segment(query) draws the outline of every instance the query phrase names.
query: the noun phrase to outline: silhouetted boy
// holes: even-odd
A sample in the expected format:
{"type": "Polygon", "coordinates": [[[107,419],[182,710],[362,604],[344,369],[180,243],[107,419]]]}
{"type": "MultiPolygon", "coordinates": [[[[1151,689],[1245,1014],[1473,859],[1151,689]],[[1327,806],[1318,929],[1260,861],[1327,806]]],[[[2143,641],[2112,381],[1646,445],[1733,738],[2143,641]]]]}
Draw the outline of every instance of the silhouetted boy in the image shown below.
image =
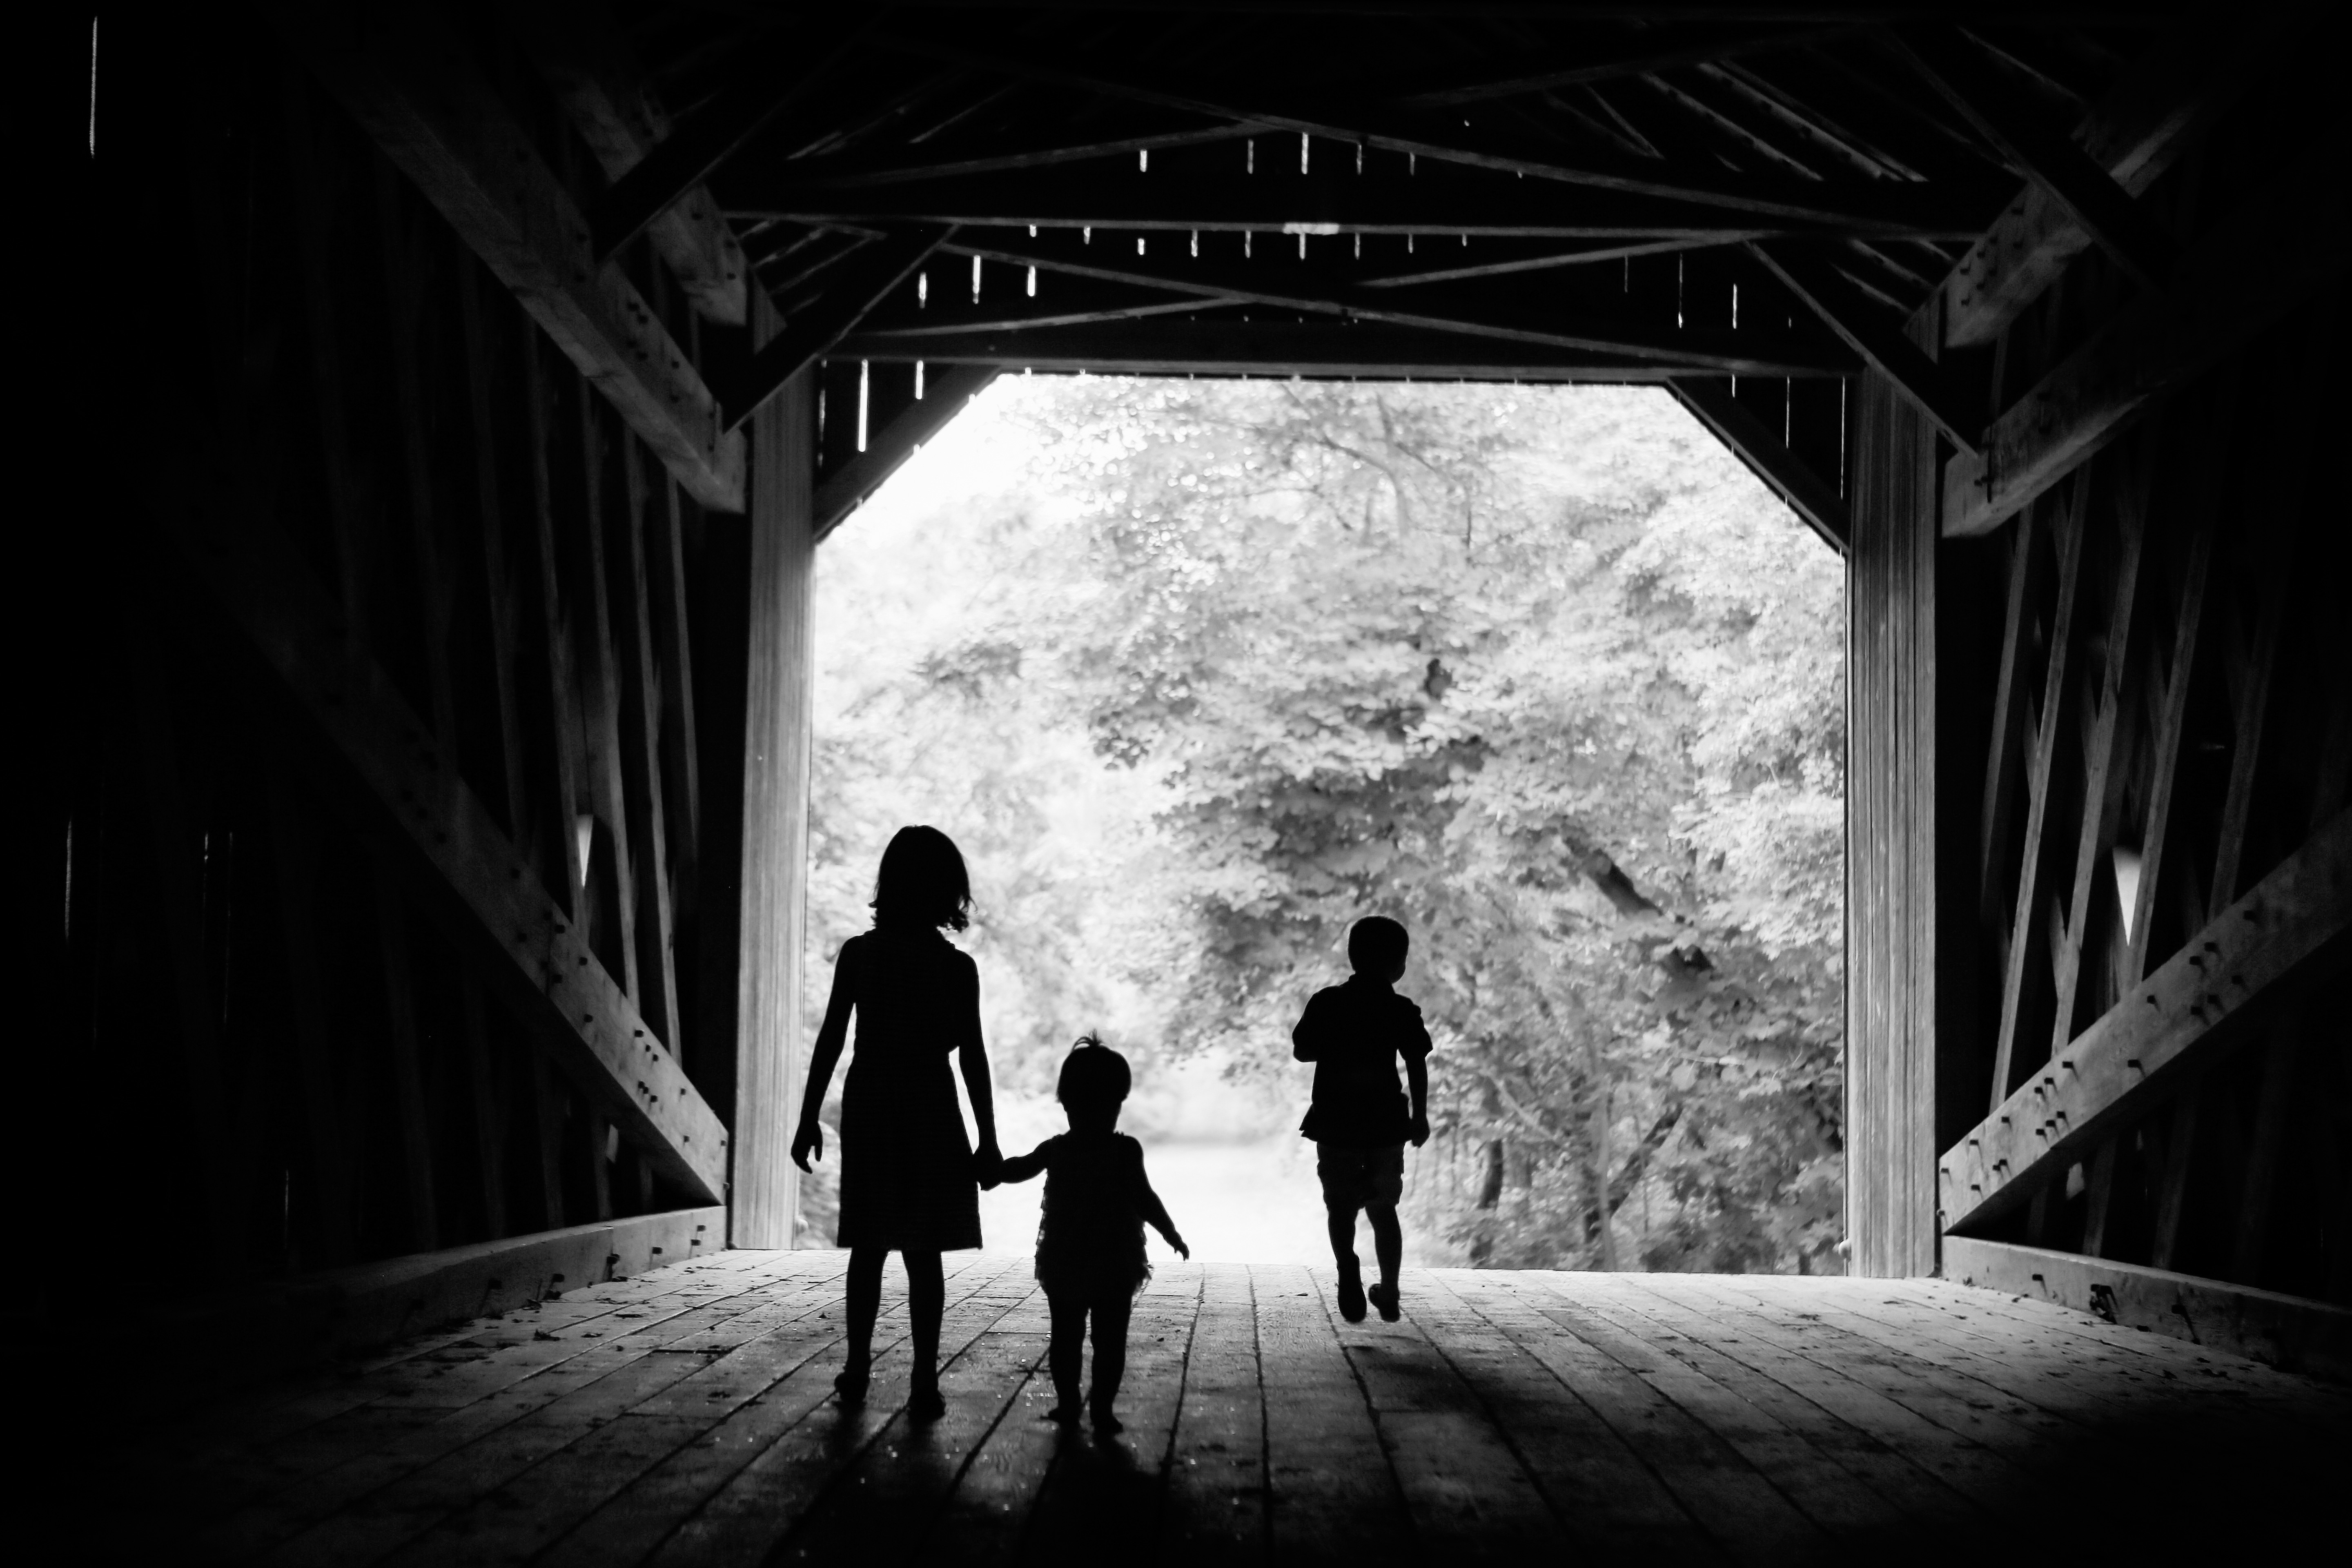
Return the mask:
{"type": "Polygon", "coordinates": [[[1354,1245],[1356,1213],[1361,1208],[1370,1220],[1381,1282],[1368,1293],[1386,1321],[1401,1318],[1398,1287],[1402,1239],[1397,1207],[1402,1196],[1403,1143],[1422,1144],[1428,1137],[1426,1059],[1433,1045],[1416,1004],[1393,991],[1405,968],[1410,937],[1399,922],[1376,915],[1358,921],[1349,934],[1349,955],[1354,973],[1346,983],[1317,992],[1294,1030],[1294,1059],[1316,1064],[1310,1108],[1301,1125],[1302,1135],[1315,1141],[1328,1233],[1339,1275],[1339,1303],[1342,1316],[1351,1323],[1365,1318],[1367,1299],[1354,1245]],[[1401,1058],[1410,1087],[1410,1104],[1396,1068],[1401,1058]]]}
{"type": "Polygon", "coordinates": [[[1189,1258],[1189,1250],[1147,1178],[1139,1142],[1115,1131],[1118,1111],[1132,1085],[1127,1058],[1089,1036],[1081,1037],[1061,1068],[1056,1091],[1071,1130],[1001,1165],[1002,1180],[1021,1183],[1043,1171],[1047,1174],[1034,1272],[1048,1300],[1051,1322],[1049,1367],[1058,1401],[1052,1418],[1072,1422],[1078,1414],[1082,1352],[1088,1315],[1092,1314],[1095,1370],[1088,1403],[1097,1433],[1115,1434],[1123,1426],[1112,1411],[1124,1371],[1127,1331],[1133,1298],[1150,1273],[1145,1256],[1143,1225],[1148,1220],[1180,1255],[1189,1258]]]}

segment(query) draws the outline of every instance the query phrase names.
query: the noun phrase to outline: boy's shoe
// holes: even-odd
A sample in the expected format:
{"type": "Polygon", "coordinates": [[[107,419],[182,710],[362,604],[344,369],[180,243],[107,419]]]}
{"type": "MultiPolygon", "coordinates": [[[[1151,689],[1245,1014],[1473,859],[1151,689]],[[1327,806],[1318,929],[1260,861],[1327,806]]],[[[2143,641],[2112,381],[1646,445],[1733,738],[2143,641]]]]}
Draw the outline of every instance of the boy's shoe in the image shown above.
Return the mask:
{"type": "Polygon", "coordinates": [[[1082,1414],[1081,1408],[1075,1401],[1065,1401],[1047,1412],[1045,1418],[1066,1426],[1075,1425],[1082,1414]]]}
{"type": "Polygon", "coordinates": [[[847,1368],[836,1374],[834,1383],[840,1403],[845,1406],[862,1405],[867,1391],[869,1373],[864,1367],[847,1368]]]}
{"type": "Polygon", "coordinates": [[[946,1404],[936,1384],[917,1389],[908,1396],[908,1414],[910,1420],[926,1422],[939,1420],[946,1412],[946,1404]]]}
{"type": "Polygon", "coordinates": [[[1123,1430],[1124,1425],[1108,1405],[1097,1405],[1092,1412],[1092,1423],[1095,1432],[1100,1436],[1113,1436],[1123,1430]]]}
{"type": "Polygon", "coordinates": [[[1400,1321],[1402,1316],[1399,1294],[1396,1287],[1381,1283],[1369,1288],[1365,1293],[1372,1307],[1376,1308],[1383,1321],[1392,1322],[1400,1321]]]}
{"type": "Polygon", "coordinates": [[[1341,1315],[1346,1321],[1352,1323],[1360,1322],[1365,1319],[1367,1311],[1367,1297],[1358,1271],[1349,1268],[1340,1274],[1338,1289],[1338,1304],[1341,1315]]]}

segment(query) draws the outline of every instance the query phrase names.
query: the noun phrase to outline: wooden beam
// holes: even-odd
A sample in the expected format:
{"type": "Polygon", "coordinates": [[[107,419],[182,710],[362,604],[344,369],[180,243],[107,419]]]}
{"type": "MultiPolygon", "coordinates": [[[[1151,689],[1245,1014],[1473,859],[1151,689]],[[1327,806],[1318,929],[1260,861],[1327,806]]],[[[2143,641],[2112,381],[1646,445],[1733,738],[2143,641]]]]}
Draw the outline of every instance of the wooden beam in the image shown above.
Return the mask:
{"type": "Polygon", "coordinates": [[[1666,384],[1685,408],[1702,423],[1842,557],[1849,552],[1850,524],[1846,505],[1832,487],[1787,447],[1722,384],[1710,378],[1675,377],[1666,384]]]}
{"type": "Polygon", "coordinates": [[[1543,255],[1362,278],[1360,287],[1377,289],[1410,287],[1555,269],[1652,255],[1672,254],[1769,237],[1755,230],[1735,230],[1701,239],[1681,237],[1614,244],[1597,244],[1543,255]]]}
{"type": "MultiPolygon", "coordinates": [[[[1583,190],[1433,165],[1412,177],[1357,175],[1326,159],[1324,168],[1299,174],[1295,166],[1227,177],[1171,169],[1050,167],[873,184],[818,183],[790,163],[771,174],[746,169],[728,184],[728,212],[739,220],[776,218],[809,225],[953,224],[966,228],[1084,227],[1154,232],[1318,233],[1601,240],[1674,238],[1716,241],[1749,234],[1832,239],[1848,231],[1838,224],[1733,210],[1654,194],[1583,190]]],[[[1927,216],[1914,223],[1879,225],[1866,232],[1884,238],[1967,239],[1979,232],[1968,215],[1927,216]]]]}
{"type": "Polygon", "coordinates": [[[2032,106],[2019,104],[2015,91],[1994,71],[1973,43],[1953,26],[1898,29],[1888,36],[1928,84],[2018,171],[2048,194],[2078,226],[2147,289],[2161,289],[2178,259],[2179,245],[2092,156],[2057,129],[2042,124],[2032,106]]]}
{"type": "Polygon", "coordinates": [[[913,338],[858,332],[837,344],[831,357],[899,362],[985,363],[1010,370],[1115,372],[1137,374],[1256,375],[1264,374],[1475,381],[1662,382],[1691,369],[1632,357],[1335,319],[1319,321],[1246,320],[1237,311],[1222,310],[1213,315],[913,338]]]}
{"type": "Polygon", "coordinates": [[[666,805],[660,738],[663,687],[656,665],[646,540],[653,501],[635,442],[623,448],[625,507],[617,530],[618,561],[613,562],[620,599],[615,651],[620,668],[619,710],[622,773],[635,865],[639,989],[633,993],[664,1044],[681,1056],[681,1011],[675,965],[675,930],[667,839],[670,815],[666,805]]]}
{"type": "Polygon", "coordinates": [[[1168,128],[1108,134],[1098,129],[1089,135],[1041,132],[1024,137],[996,137],[945,143],[927,142],[882,153],[855,153],[793,160],[790,173],[798,186],[880,184],[907,180],[930,180],[1049,166],[1124,154],[1212,144],[1271,132],[1272,127],[1222,122],[1203,127],[1195,117],[1161,111],[1149,122],[1168,128]]]}
{"type": "Polygon", "coordinates": [[[696,367],[617,266],[598,263],[588,247],[586,220],[460,42],[439,30],[428,10],[342,1],[313,6],[284,5],[277,12],[288,37],[386,155],[411,179],[698,501],[717,510],[742,510],[742,442],[719,426],[718,407],[696,367]]]}
{"type": "MultiPolygon", "coordinates": [[[[782,37],[767,49],[755,50],[753,62],[730,85],[622,172],[587,216],[593,258],[606,262],[630,239],[696,194],[721,164],[805,92],[835,73],[843,55],[891,8],[886,4],[856,8],[847,23],[797,20],[775,30],[782,37]]],[[[578,25],[566,9],[556,25],[559,33],[578,25]]]]}
{"type": "Polygon", "coordinates": [[[2050,911],[2043,880],[2044,846],[2052,804],[2051,786],[2059,746],[2075,706],[2070,670],[2076,640],[2074,625],[2080,600],[2081,563],[2090,522],[2085,488],[2079,482],[2074,493],[2063,499],[2054,527],[2059,560],[2057,586],[2043,676],[2043,695],[2025,765],[2026,820],[2006,944],[1989,1105],[1998,1109],[2009,1095],[2032,973],[2043,957],[2037,950],[2049,930],[2050,911]]]}
{"type": "Polygon", "coordinates": [[[1744,247],[1810,311],[1917,406],[1962,453],[1975,453],[1981,437],[1981,421],[1969,398],[1944,370],[1898,330],[1869,320],[1852,289],[1822,256],[1793,246],[1751,242],[1744,247]]]}
{"type": "Polygon", "coordinates": [[[2311,147],[2184,257],[2167,292],[2137,300],[1985,428],[1980,455],[1957,458],[1946,468],[1942,531],[1957,538],[1987,533],[2118,437],[2162,395],[2186,384],[2352,268],[2352,191],[2339,176],[2347,136],[2338,129],[2311,147]]]}
{"type": "Polygon", "coordinates": [[[472,952],[509,1006],[546,1040],[568,1079],[653,1157],[665,1177],[700,1202],[717,1201],[723,1189],[727,1136],[667,1050],[641,1037],[643,1019],[583,942],[574,921],[540,889],[530,868],[380,668],[345,646],[337,610],[288,552],[256,542],[190,536],[158,494],[154,505],[184,554],[186,574],[247,638],[298,710],[381,816],[385,831],[417,868],[410,885],[431,893],[424,907],[472,952]]]}
{"type": "Polygon", "coordinates": [[[953,231],[945,226],[926,226],[893,234],[846,258],[836,272],[828,272],[824,292],[814,304],[791,314],[782,331],[753,353],[740,378],[725,390],[725,427],[735,431],[794,376],[822,358],[916,269],[953,231]]]}
{"type": "Polygon", "coordinates": [[[1833,374],[1853,368],[1828,345],[1779,332],[1654,329],[1615,319],[1543,318],[1486,303],[1491,292],[1473,288],[1437,297],[1365,289],[1310,268],[1262,267],[1176,257],[1128,256],[1041,239],[975,240],[961,236],[944,248],[954,254],[1101,280],[1192,294],[1206,301],[1258,306],[1496,340],[1660,362],[1689,373],[1771,376],[1833,374]]]}
{"type": "MultiPolygon", "coordinates": [[[[643,74],[604,6],[562,5],[553,0],[503,0],[500,14],[554,92],[608,179],[620,184],[673,133],[668,117],[645,89],[643,74]]],[[[709,192],[696,182],[618,242],[596,248],[599,261],[607,258],[638,231],[645,233],[697,311],[709,320],[734,326],[746,324],[748,261],[709,192]]]]}
{"type": "Polygon", "coordinates": [[[912,456],[1001,374],[988,365],[944,365],[927,370],[924,395],[878,430],[869,432],[866,451],[824,479],[815,487],[813,514],[816,540],[821,542],[912,456]]]}
{"type": "Polygon", "coordinates": [[[1944,1241],[1943,1278],[2006,1294],[2028,1296],[2096,1315],[2121,1326],[2147,1330],[2257,1361],[2287,1372],[2352,1383],[2352,1311],[2339,1305],[2158,1269],[1996,1241],[1949,1236],[1944,1241]]]}
{"type": "Polygon", "coordinates": [[[2030,511],[2021,514],[2010,539],[2009,570],[2005,585],[2004,624],[1995,689],[1992,728],[1988,745],[1986,780],[1979,815],[1979,847],[1977,879],[1980,921],[2007,939],[1999,927],[2004,902],[1999,894],[1998,863],[2009,842],[2028,722],[2026,655],[2030,651],[2027,628],[2034,577],[2040,570],[2035,544],[2037,523],[2047,523],[2030,511]]]}
{"type": "Polygon", "coordinates": [[[1126,79],[1056,67],[1036,54],[1010,54],[977,49],[908,28],[877,40],[905,51],[1117,100],[1150,104],[1237,123],[1246,121],[1286,132],[1538,179],[1717,207],[1727,212],[1768,216],[1844,233],[1913,232],[1957,218],[1944,193],[1866,187],[1863,182],[1824,183],[1752,174],[1720,181],[1670,164],[1580,147],[1571,162],[1533,151],[1528,144],[1467,126],[1458,114],[1318,104],[1298,100],[1284,103],[1244,103],[1202,96],[1177,79],[1153,80],[1148,65],[1126,79]]]}
{"type": "Polygon", "coordinates": [[[1733,33],[1705,25],[1671,29],[1645,29],[1628,35],[1626,41],[1598,47],[1586,47],[1558,64],[1502,78],[1486,77],[1392,95],[1390,101],[1402,108],[1437,109],[1634,76],[1682,65],[1712,62],[1763,50],[1807,47],[1823,44],[1855,29],[1843,26],[1785,26],[1759,30],[1748,26],[1733,33]]]}
{"type": "MultiPolygon", "coordinates": [[[[737,952],[734,1125],[737,1134],[730,1176],[730,1246],[771,1248],[793,1246],[798,1175],[787,1153],[799,1112],[799,1047],[803,1025],[802,963],[777,959],[803,952],[813,730],[814,534],[811,512],[815,457],[814,375],[805,372],[792,378],[753,421],[755,461],[747,588],[750,607],[741,782],[741,850],[734,881],[740,910],[737,952]]],[[[768,331],[763,300],[754,300],[754,333],[768,331]]]]}
{"type": "Polygon", "coordinates": [[[2010,1211],[2148,1101],[2173,1092],[2218,1056],[2287,985],[2340,963],[2352,944],[2352,810],[2346,810],[2313,835],[2297,851],[2194,936],[2148,980],[2130,992],[1938,1161],[1948,1229],[1981,1226],[2010,1211]]]}
{"type": "Polygon", "coordinates": [[[2260,1067],[2255,1121],[2240,1194],[2232,1248],[2231,1277],[2251,1283],[2261,1277],[2270,1240],[2274,1194],[2285,1153],[2286,1130],[2296,1086],[2299,1058],[2305,1037],[2313,1032],[2309,1010],[2301,1017],[2284,1021],[2265,1047],[2260,1067]]]}
{"type": "MultiPolygon", "coordinates": [[[[2127,68],[2093,117],[2074,134],[2086,160],[2129,196],[2140,196],[2242,93],[2292,34],[2318,16],[2321,7],[2308,5],[2302,12],[2258,10],[2219,26],[2199,23],[2179,27],[2147,58],[2127,68]]],[[[1953,348],[1990,342],[2092,242],[2090,236],[2046,187],[2032,184],[1972,245],[1940,288],[1943,341],[1953,348]]]]}

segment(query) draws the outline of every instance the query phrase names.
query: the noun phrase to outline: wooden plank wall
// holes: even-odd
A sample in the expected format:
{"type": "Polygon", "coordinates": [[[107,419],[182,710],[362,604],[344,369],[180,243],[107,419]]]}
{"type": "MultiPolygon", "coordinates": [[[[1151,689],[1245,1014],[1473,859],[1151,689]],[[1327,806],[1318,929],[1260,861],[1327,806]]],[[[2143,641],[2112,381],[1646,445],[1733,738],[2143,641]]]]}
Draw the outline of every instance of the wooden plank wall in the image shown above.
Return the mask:
{"type": "MultiPolygon", "coordinates": [[[[2346,654],[2343,600],[2352,562],[2333,454],[2346,416],[2346,311],[2326,289],[2188,379],[2156,386],[2142,416],[1984,537],[1949,540],[1940,611],[1975,662],[1944,680],[1946,732],[1968,732],[1966,763],[1946,766],[1945,789],[1969,795],[1965,843],[1946,845],[1968,893],[1947,899],[1937,942],[1959,953],[1940,1052],[1943,1225],[1969,1237],[2152,1268],[2314,1300],[2352,1305],[2352,1032],[2333,995],[2347,960],[2341,815],[2352,802],[2352,658],[2346,654]],[[2293,960],[2248,968],[2258,933],[2301,932],[2293,960]]],[[[2162,311],[2101,250],[2090,248],[1958,361],[1996,412],[2017,406],[2087,345],[2112,344],[2162,311]]],[[[2255,95],[2141,197],[2148,215],[2189,247],[2228,246],[2282,148],[2312,135],[2308,95],[2276,89],[2255,95]]],[[[2226,304],[2183,298],[2158,303],[2186,317],[2226,304]]],[[[2307,258],[2283,256],[2282,279],[2310,271],[2307,258]]]]}
{"type": "MultiPolygon", "coordinates": [[[[108,40],[99,159],[111,358],[107,524],[84,554],[77,619],[59,647],[84,695],[59,742],[63,784],[41,822],[67,921],[58,979],[66,1101],[106,1117],[105,1159],[90,1163],[98,1206],[193,1283],[251,1281],[714,1200],[733,1097],[738,943],[798,952],[795,924],[746,926],[737,910],[749,550],[741,520],[706,512],[260,21],[233,14],[115,28],[108,40]],[[206,583],[239,584],[243,562],[264,562],[322,606],[358,682],[323,699],[371,704],[389,743],[446,771],[461,811],[370,790],[362,759],[290,697],[312,675],[298,648],[261,646],[206,583]],[[552,917],[582,976],[530,972],[460,883],[494,877],[552,917]],[[590,977],[622,1023],[564,1012],[559,985],[590,977]],[[465,858],[454,875],[415,850],[457,834],[465,858]]],[[[490,43],[485,67],[582,201],[607,178],[528,68],[490,43]]],[[[698,357],[727,346],[641,240],[622,259],[673,338],[698,357]]]]}
{"type": "Polygon", "coordinates": [[[1936,1233],[1933,1188],[1936,975],[1936,817],[1937,563],[1934,433],[1922,416],[1883,378],[1872,373],[1857,383],[1850,507],[1853,535],[1849,574],[1847,1184],[1849,1268],[1866,1276],[1900,1277],[1932,1272],[1936,1233]]]}

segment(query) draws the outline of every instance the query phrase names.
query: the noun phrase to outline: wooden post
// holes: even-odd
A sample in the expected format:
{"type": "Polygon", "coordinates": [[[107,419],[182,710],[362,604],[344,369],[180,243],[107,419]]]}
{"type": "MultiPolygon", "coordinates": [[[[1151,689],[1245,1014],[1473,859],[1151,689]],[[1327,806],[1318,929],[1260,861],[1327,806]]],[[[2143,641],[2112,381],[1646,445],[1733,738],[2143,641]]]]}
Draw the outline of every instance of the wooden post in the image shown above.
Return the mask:
{"type": "MultiPolygon", "coordinates": [[[[814,368],[797,374],[752,420],[750,501],[750,626],[745,709],[737,982],[736,1069],[730,1149],[730,1246],[780,1249],[793,1246],[798,1181],[787,1152],[796,1116],[812,721],[814,429],[814,368]]],[[[754,318],[770,316],[759,299],[754,318]]]]}
{"type": "Polygon", "coordinates": [[[1851,504],[1853,533],[1849,578],[1847,1213],[1852,1272],[1874,1277],[1918,1276],[1933,1272],[1937,1232],[1936,1181],[1935,572],[1937,537],[1934,432],[1922,415],[1883,377],[1873,374],[1860,380],[1851,504]]]}

